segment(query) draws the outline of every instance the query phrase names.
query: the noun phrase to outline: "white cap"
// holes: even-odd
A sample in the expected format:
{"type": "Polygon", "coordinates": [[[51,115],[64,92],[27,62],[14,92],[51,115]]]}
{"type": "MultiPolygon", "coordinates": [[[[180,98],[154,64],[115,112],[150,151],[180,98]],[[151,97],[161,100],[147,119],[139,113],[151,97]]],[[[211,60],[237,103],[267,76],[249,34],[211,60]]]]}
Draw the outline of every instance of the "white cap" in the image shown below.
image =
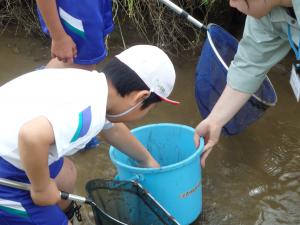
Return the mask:
{"type": "Polygon", "coordinates": [[[149,45],[136,45],[129,48],[115,56],[125,64],[137,74],[144,82],[149,88],[151,92],[153,92],[159,96],[162,100],[172,104],[179,104],[179,102],[171,100],[167,98],[171,93],[173,89],[175,82],[176,75],[174,67],[171,61],[167,55],[162,50],[155,46],[149,45]]]}

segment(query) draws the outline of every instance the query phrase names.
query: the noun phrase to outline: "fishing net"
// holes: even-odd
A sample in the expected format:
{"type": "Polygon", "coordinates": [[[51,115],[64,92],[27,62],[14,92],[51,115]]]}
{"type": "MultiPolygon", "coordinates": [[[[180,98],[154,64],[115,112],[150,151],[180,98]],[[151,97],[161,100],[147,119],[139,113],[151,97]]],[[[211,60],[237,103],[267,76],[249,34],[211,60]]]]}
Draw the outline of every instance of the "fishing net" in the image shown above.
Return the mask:
{"type": "Polygon", "coordinates": [[[112,218],[105,216],[93,207],[94,218],[97,225],[114,225],[119,224],[142,225],[174,225],[178,224],[174,218],[145,190],[136,182],[132,181],[104,180],[100,179],[96,179],[88,182],[86,186],[86,190],[90,198],[95,202],[98,207],[112,218]]]}
{"type": "MultiPolygon", "coordinates": [[[[238,41],[231,35],[219,26],[211,23],[208,27],[207,38],[203,46],[196,70],[195,93],[197,104],[200,112],[203,118],[206,118],[209,114],[222,93],[226,85],[228,67],[233,59],[238,47],[238,41]]],[[[242,131],[252,123],[262,116],[266,109],[276,104],[277,98],[276,93],[268,77],[266,77],[258,91],[254,94],[251,97],[248,101],[240,110],[223,128],[222,133],[226,135],[234,135],[239,133],[242,131]]]]}

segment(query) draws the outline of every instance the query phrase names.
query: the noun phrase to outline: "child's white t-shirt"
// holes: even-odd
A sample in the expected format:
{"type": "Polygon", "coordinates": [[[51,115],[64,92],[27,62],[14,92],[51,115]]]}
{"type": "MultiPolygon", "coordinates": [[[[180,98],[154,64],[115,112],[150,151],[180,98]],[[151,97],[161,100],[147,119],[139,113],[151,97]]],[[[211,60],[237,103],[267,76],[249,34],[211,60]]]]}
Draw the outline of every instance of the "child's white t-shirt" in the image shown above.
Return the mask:
{"type": "Polygon", "coordinates": [[[106,110],[108,90],[107,81],[105,75],[96,71],[92,72],[78,69],[45,69],[25,74],[11,81],[0,87],[0,156],[18,168],[23,169],[20,161],[18,146],[18,135],[20,127],[25,123],[37,117],[42,116],[46,117],[52,125],[55,137],[55,143],[50,147],[48,165],[63,156],[72,155],[82,148],[97,134],[103,129],[108,129],[113,125],[106,118],[106,110]]]}

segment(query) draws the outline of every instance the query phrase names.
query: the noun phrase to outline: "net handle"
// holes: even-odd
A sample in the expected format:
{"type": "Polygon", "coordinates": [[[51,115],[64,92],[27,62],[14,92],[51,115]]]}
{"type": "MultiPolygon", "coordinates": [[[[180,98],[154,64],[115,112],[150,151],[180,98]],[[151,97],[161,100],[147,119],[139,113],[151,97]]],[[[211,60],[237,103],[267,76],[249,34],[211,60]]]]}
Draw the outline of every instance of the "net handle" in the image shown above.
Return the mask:
{"type": "MultiPolygon", "coordinates": [[[[99,207],[97,206],[95,202],[94,202],[90,199],[82,196],[76,195],[61,191],[60,194],[61,199],[64,200],[68,200],[75,201],[81,203],[87,204],[97,209],[97,211],[105,217],[119,225],[128,225],[114,218],[105,212],[99,207]]],[[[3,178],[0,178],[0,185],[6,186],[27,191],[30,191],[30,184],[20,182],[7,179],[3,178]]]]}
{"type": "MultiPolygon", "coordinates": [[[[5,186],[10,187],[27,191],[30,191],[30,184],[20,182],[7,179],[3,178],[0,178],[0,184],[5,186]]],[[[62,192],[61,190],[60,195],[61,199],[66,200],[72,200],[81,203],[87,203],[88,199],[84,197],[72,194],[66,193],[68,192],[62,192]]]]}
{"type": "Polygon", "coordinates": [[[197,27],[201,29],[203,28],[203,29],[207,30],[207,27],[202,23],[193,17],[188,13],[184,10],[169,0],[157,0],[168,7],[178,14],[182,17],[186,19],[190,22],[197,27]]]}

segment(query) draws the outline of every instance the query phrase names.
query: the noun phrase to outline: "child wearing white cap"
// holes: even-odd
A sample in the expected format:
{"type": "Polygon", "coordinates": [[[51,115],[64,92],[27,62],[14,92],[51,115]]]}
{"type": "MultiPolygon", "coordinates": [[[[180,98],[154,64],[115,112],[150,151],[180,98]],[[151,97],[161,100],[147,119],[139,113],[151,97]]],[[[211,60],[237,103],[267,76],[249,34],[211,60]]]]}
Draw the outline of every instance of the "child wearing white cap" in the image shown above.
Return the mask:
{"type": "Polygon", "coordinates": [[[76,178],[76,171],[72,162],[64,157],[75,153],[86,145],[89,140],[99,133],[110,144],[116,147],[134,159],[143,167],[160,167],[156,161],[142,144],[132,135],[127,127],[122,123],[142,118],[158,102],[162,100],[174,104],[179,104],[167,98],[173,89],[175,81],[175,71],[171,61],[165,53],[157,47],[148,45],[137,45],[126,50],[115,57],[107,64],[102,72],[73,69],[44,69],[22,75],[0,87],[0,100],[1,104],[0,121],[0,178],[4,178],[24,182],[31,183],[31,193],[6,187],[0,185],[0,224],[24,224],[47,225],[53,224],[60,225],[71,224],[62,210],[69,208],[70,202],[60,201],[59,189],[69,192],[73,191],[76,178]]]}

